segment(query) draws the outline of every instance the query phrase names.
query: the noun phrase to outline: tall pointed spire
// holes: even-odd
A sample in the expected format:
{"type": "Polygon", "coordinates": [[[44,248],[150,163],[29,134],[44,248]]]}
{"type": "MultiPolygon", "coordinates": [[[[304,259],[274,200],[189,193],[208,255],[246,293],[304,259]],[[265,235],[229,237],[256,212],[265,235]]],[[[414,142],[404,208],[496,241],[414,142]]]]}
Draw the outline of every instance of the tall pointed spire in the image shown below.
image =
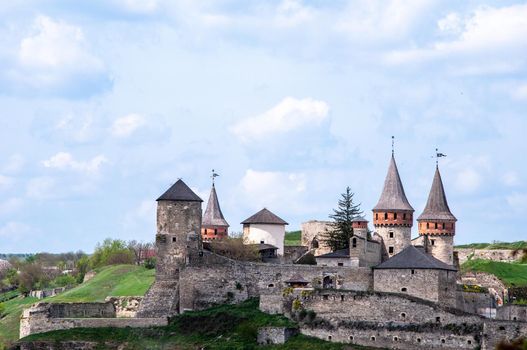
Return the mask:
{"type": "Polygon", "coordinates": [[[375,212],[376,210],[383,211],[390,211],[395,210],[414,211],[413,207],[409,203],[406,197],[405,193],[399,174],[393,153],[392,152],[387,175],[385,179],[383,191],[377,204],[373,209],[375,212]]]}
{"type": "Polygon", "coordinates": [[[434,177],[432,185],[426,205],[422,213],[418,218],[418,220],[435,221],[433,220],[450,221],[457,221],[456,217],[451,213],[447,200],[438,166],[436,163],[436,168],[434,177]]]}
{"type": "Polygon", "coordinates": [[[229,225],[222,214],[214,184],[213,182],[211,191],[205,212],[203,218],[202,225],[212,227],[212,226],[221,227],[229,227],[229,225]]]}

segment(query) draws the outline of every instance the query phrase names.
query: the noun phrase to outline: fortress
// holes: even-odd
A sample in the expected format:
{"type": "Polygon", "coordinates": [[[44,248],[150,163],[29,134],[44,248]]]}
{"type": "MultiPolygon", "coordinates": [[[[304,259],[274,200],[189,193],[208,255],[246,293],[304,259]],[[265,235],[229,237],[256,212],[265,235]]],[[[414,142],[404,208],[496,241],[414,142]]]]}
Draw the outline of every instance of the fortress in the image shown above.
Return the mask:
{"type": "MultiPolygon", "coordinates": [[[[157,232],[156,237],[157,261],[155,281],[139,305],[134,325],[143,326],[166,322],[167,318],[189,310],[197,310],[224,303],[236,303],[252,297],[260,297],[260,310],[270,313],[281,313],[299,322],[301,333],[327,340],[391,349],[493,349],[500,340],[511,340],[527,334],[527,315],[525,307],[508,306],[498,311],[496,319],[486,318],[476,313],[463,291],[458,290],[456,260],[453,247],[456,219],[449,209],[440,173],[437,166],[426,206],[417,219],[419,238],[411,239],[414,211],[405,194],[393,153],[382,193],[373,211],[374,233],[369,232],[367,220],[358,216],[353,222],[354,234],[347,249],[331,252],[324,245],[322,236],[326,223],[319,221],[303,223],[302,242],[305,251],[315,254],[317,265],[287,264],[285,249],[281,263],[248,262],[233,260],[204,249],[203,238],[226,235],[228,226],[221,213],[214,186],[206,213],[202,216],[202,200],[180,179],[157,199],[157,232]]],[[[21,336],[43,330],[32,331],[30,308],[23,313],[21,336]]],[[[262,218],[251,219],[254,224],[263,225],[262,218]]],[[[276,225],[285,224],[272,217],[276,225]]],[[[110,325],[118,326],[116,320],[110,325]]]]}

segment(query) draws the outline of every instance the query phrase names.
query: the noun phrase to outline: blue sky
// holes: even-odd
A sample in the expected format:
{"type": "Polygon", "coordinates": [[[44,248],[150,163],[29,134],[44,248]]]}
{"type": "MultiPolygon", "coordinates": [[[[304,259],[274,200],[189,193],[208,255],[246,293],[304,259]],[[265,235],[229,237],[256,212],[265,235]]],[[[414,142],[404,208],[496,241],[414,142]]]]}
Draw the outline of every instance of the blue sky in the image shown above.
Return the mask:
{"type": "Polygon", "coordinates": [[[155,199],[180,177],[207,201],[212,167],[218,172],[217,189],[224,214],[234,232],[242,230],[239,222],[265,206],[289,222],[289,229],[297,229],[304,220],[325,219],[348,184],[368,217],[380,194],[390,157],[391,134],[396,136],[396,158],[409,201],[419,214],[423,209],[433,177],[435,147],[449,156],[439,164],[451,209],[458,219],[457,243],[498,240],[507,241],[525,239],[522,214],[527,214],[527,175],[525,135],[527,131],[527,3],[515,1],[311,1],[289,0],[264,2],[253,1],[94,0],[87,2],[30,0],[0,4],[0,206],[0,252],[20,252],[90,250],[105,237],[151,241],[155,233],[155,199]]]}

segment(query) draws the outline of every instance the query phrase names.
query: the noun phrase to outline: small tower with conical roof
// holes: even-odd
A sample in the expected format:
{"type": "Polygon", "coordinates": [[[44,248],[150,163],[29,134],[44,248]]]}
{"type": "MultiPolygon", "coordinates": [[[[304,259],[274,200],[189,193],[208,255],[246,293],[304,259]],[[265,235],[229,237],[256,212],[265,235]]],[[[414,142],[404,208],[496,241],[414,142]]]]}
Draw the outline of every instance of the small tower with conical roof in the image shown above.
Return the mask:
{"type": "Polygon", "coordinates": [[[225,219],[222,213],[219,203],[215,187],[214,180],[213,180],[211,192],[209,198],[205,212],[203,216],[201,232],[202,237],[203,241],[207,241],[218,240],[223,239],[228,237],[228,231],[229,225],[225,219]]]}
{"type": "Polygon", "coordinates": [[[453,238],[455,234],[455,224],[457,220],[450,210],[447,201],[441,177],[437,164],[432,185],[426,205],[422,213],[417,219],[419,235],[423,236],[425,245],[428,252],[438,259],[450,265],[453,265],[453,238]]]}
{"type": "Polygon", "coordinates": [[[383,191],[377,204],[373,209],[373,221],[376,232],[382,237],[383,243],[383,255],[384,259],[392,256],[398,253],[411,244],[411,229],[413,225],[413,214],[414,210],[407,200],[405,193],[399,174],[395,160],[393,150],[390,161],[387,175],[385,179],[383,191]]]}

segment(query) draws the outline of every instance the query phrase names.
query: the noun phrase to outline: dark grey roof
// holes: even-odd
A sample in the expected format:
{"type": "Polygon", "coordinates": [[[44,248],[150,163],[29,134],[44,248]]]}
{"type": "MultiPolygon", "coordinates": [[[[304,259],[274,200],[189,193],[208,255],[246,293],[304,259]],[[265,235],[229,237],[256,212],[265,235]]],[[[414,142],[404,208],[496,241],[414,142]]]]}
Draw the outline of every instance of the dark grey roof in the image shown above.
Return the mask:
{"type": "Polygon", "coordinates": [[[205,212],[204,213],[202,222],[202,226],[212,226],[229,227],[229,225],[225,219],[222,213],[217,196],[214,184],[213,184],[205,212]]]}
{"type": "Polygon", "coordinates": [[[343,249],[332,252],[317,256],[314,258],[349,258],[349,250],[350,249],[347,248],[343,249]]]}
{"type": "Polygon", "coordinates": [[[309,283],[309,281],[305,280],[299,273],[295,273],[289,280],[283,281],[286,283],[309,283]]]}
{"type": "Polygon", "coordinates": [[[358,216],[354,217],[351,221],[352,222],[368,222],[368,220],[367,220],[362,216],[358,216]]]}
{"type": "Polygon", "coordinates": [[[267,209],[265,208],[240,223],[242,224],[273,224],[288,225],[288,223],[267,209]]]}
{"type": "Polygon", "coordinates": [[[248,244],[249,246],[253,246],[257,248],[259,252],[260,251],[267,250],[271,249],[276,250],[279,248],[275,246],[270,244],[260,243],[256,243],[254,244],[248,244]]]}
{"type": "Polygon", "coordinates": [[[424,252],[424,249],[420,249],[410,245],[386,261],[374,267],[374,269],[433,269],[457,271],[453,266],[447,264],[424,252]]]}
{"type": "Polygon", "coordinates": [[[180,179],[156,200],[158,201],[179,201],[200,202],[204,201],[198,196],[180,179]]]}
{"type": "Polygon", "coordinates": [[[394,157],[392,154],[387,175],[385,179],[383,191],[377,204],[372,210],[397,210],[414,211],[414,210],[407,200],[404,190],[395,161],[394,157]]]}
{"type": "Polygon", "coordinates": [[[448,205],[440,173],[437,166],[436,169],[432,185],[427,202],[422,214],[418,218],[417,220],[435,220],[458,221],[455,217],[451,212],[448,205]]]}

